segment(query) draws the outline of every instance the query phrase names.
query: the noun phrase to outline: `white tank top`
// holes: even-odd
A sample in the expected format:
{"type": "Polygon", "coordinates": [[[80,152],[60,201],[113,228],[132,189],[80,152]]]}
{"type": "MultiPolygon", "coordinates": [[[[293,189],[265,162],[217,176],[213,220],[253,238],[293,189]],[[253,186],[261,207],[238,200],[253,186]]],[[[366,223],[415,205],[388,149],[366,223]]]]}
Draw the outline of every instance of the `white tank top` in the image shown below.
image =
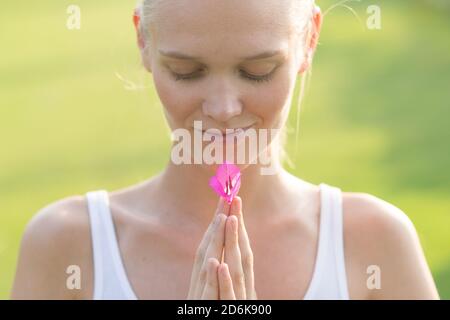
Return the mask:
{"type": "MultiPolygon", "coordinates": [[[[304,297],[305,300],[318,299],[322,300],[337,299],[349,300],[344,255],[343,230],[343,220],[341,190],[321,182],[320,187],[321,208],[320,217],[319,239],[313,275],[308,288],[304,297]]],[[[128,279],[121,256],[116,236],[113,219],[110,211],[108,194],[106,190],[86,192],[90,221],[93,252],[94,278],[94,288],[93,299],[98,300],[108,299],[113,300],[138,300],[128,279]]]]}

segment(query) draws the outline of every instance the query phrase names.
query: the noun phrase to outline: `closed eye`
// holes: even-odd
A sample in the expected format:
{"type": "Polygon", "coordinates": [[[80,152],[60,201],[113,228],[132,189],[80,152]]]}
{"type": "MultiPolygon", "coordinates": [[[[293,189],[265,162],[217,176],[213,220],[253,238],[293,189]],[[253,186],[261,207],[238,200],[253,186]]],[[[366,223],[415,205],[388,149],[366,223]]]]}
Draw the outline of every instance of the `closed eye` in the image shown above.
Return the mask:
{"type": "MultiPolygon", "coordinates": [[[[239,70],[240,76],[244,79],[258,83],[266,81],[270,81],[277,68],[274,68],[270,73],[263,75],[253,75],[243,70],[239,70]]],[[[176,81],[182,80],[186,81],[190,81],[195,80],[201,78],[201,72],[195,72],[187,74],[180,74],[172,72],[171,72],[173,76],[176,81]]]]}
{"type": "Polygon", "coordinates": [[[265,75],[259,76],[252,75],[246,72],[241,70],[240,73],[243,78],[253,81],[257,82],[270,81],[275,71],[275,69],[269,73],[265,75]]]}

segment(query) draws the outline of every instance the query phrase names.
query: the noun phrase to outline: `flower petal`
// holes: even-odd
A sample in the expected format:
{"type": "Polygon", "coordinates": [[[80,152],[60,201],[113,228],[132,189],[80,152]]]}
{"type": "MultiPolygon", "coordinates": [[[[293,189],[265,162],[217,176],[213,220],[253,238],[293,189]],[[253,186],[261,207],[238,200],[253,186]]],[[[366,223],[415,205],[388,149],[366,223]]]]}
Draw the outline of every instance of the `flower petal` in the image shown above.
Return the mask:
{"type": "Polygon", "coordinates": [[[225,197],[226,195],[224,191],[224,188],[219,181],[216,176],[210,177],[209,184],[216,193],[220,196],[225,197]]]}
{"type": "Polygon", "coordinates": [[[231,191],[230,197],[231,195],[231,200],[236,196],[239,191],[241,184],[241,177],[239,173],[238,179],[237,177],[236,183],[233,187],[231,191]]]}
{"type": "Polygon", "coordinates": [[[230,204],[238,192],[240,187],[241,181],[241,173],[239,167],[229,162],[226,161],[218,167],[215,176],[211,177],[209,184],[213,189],[216,193],[222,197],[230,204]],[[230,188],[227,191],[227,185],[230,188]]]}
{"type": "Polygon", "coordinates": [[[240,175],[240,171],[239,167],[231,163],[227,162],[225,162],[225,164],[228,176],[232,179],[237,175],[240,175]]]}
{"type": "Polygon", "coordinates": [[[216,175],[217,179],[220,183],[222,185],[225,187],[226,183],[228,179],[228,172],[226,163],[219,165],[216,171],[216,175]]]}

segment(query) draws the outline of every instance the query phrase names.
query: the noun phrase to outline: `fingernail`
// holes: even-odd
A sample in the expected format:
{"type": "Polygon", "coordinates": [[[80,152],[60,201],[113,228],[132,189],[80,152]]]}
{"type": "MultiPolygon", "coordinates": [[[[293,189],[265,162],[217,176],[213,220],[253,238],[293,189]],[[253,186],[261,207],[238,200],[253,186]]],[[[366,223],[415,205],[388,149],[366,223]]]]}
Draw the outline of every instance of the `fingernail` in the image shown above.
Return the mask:
{"type": "Polygon", "coordinates": [[[208,261],[210,270],[212,270],[214,268],[215,262],[213,258],[209,258],[208,261]]]}
{"type": "Polygon", "coordinates": [[[237,212],[239,209],[239,201],[241,200],[237,195],[234,200],[232,205],[233,207],[233,212],[237,212]]]}
{"type": "Polygon", "coordinates": [[[229,206],[228,202],[224,201],[223,208],[223,212],[226,216],[229,212],[230,210],[230,204],[229,206]]]}
{"type": "Polygon", "coordinates": [[[228,268],[228,267],[227,263],[222,263],[222,269],[224,273],[225,275],[226,273],[226,272],[228,268]]]}

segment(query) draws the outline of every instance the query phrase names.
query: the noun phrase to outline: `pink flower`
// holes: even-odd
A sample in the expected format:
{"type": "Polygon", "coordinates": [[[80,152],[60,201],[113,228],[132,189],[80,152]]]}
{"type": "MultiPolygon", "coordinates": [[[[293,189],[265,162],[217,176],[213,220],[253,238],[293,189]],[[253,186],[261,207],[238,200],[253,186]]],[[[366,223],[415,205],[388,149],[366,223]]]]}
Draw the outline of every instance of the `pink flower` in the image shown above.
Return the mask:
{"type": "Polygon", "coordinates": [[[230,204],[235,196],[236,196],[239,190],[241,182],[241,173],[238,167],[231,163],[226,162],[217,167],[216,175],[211,177],[209,184],[212,188],[218,195],[222,197],[230,204]]]}

